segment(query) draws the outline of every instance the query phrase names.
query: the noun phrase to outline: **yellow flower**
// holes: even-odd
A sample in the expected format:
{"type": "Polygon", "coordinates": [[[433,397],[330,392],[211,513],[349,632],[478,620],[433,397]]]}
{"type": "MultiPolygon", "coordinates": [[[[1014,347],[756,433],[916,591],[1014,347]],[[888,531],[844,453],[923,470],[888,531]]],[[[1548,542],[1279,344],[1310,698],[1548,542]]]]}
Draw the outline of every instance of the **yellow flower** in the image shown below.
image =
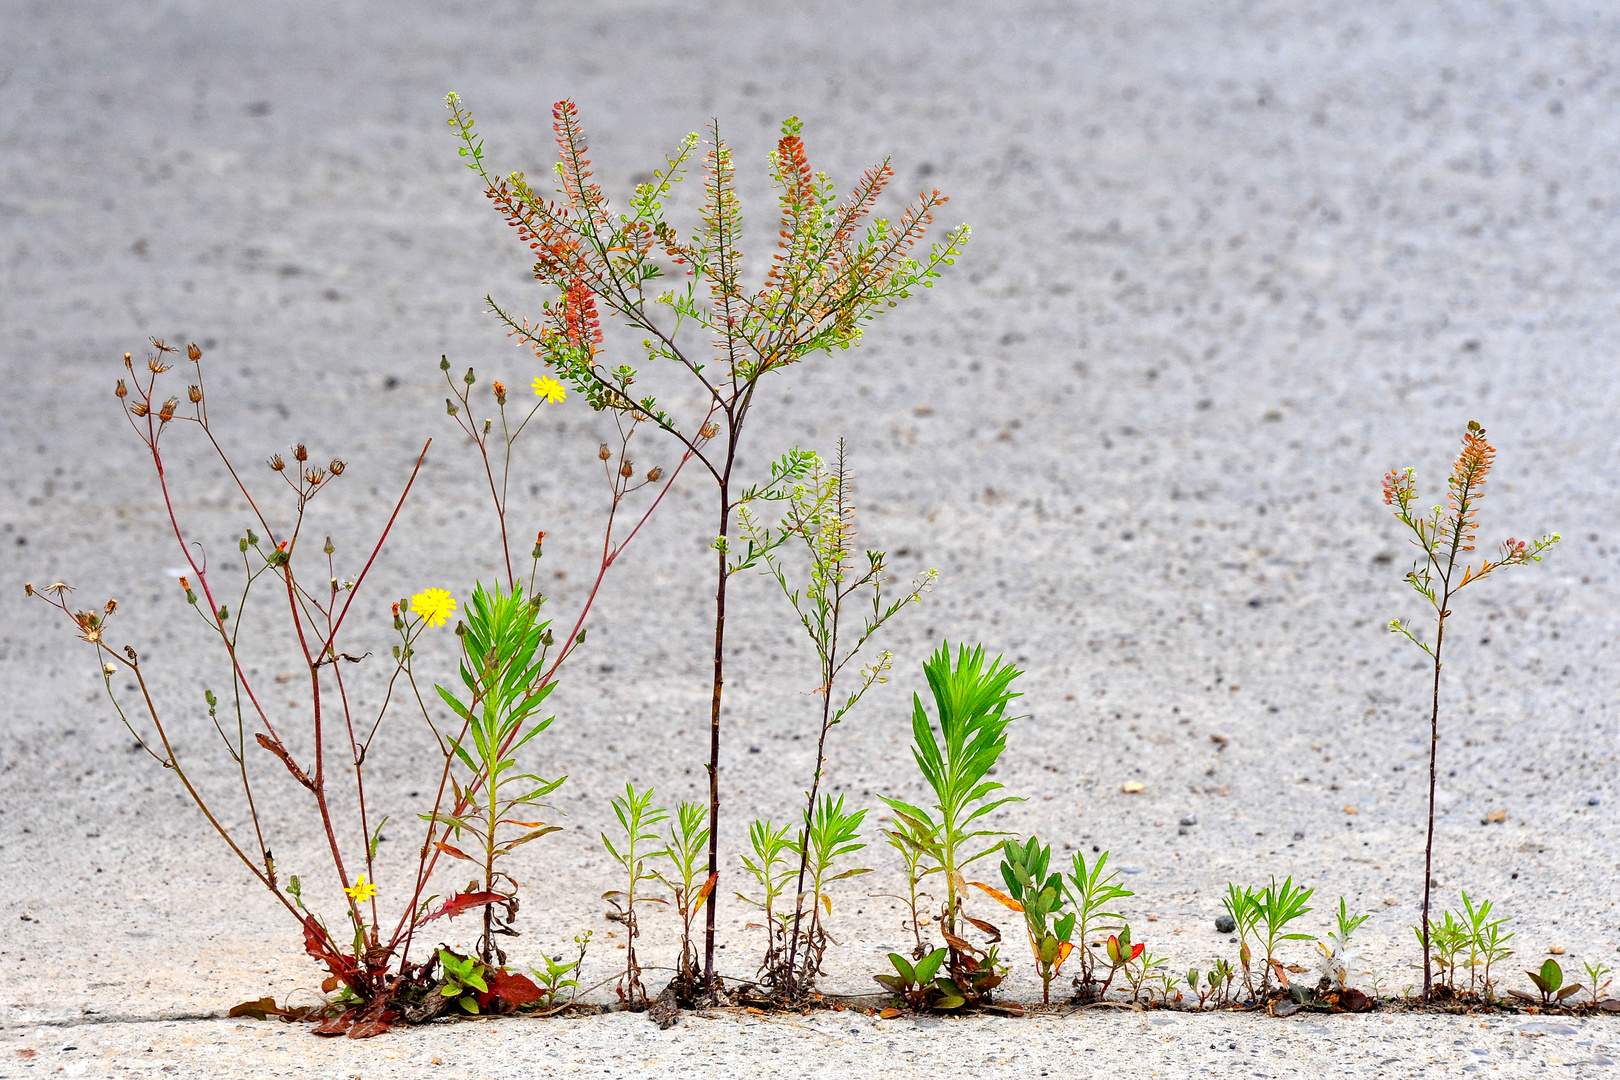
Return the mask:
{"type": "Polygon", "coordinates": [[[566,396],[566,391],[559,381],[554,378],[547,376],[534,378],[531,385],[535,394],[553,403],[562,401],[566,396]]]}
{"type": "Polygon", "coordinates": [[[456,602],[445,589],[430,588],[411,596],[411,611],[420,616],[429,627],[438,627],[443,625],[456,610],[456,602]]]}
{"type": "Polygon", "coordinates": [[[373,883],[368,882],[366,875],[362,873],[358,878],[355,885],[344,890],[353,900],[362,902],[371,898],[378,892],[378,887],[373,883]]]}

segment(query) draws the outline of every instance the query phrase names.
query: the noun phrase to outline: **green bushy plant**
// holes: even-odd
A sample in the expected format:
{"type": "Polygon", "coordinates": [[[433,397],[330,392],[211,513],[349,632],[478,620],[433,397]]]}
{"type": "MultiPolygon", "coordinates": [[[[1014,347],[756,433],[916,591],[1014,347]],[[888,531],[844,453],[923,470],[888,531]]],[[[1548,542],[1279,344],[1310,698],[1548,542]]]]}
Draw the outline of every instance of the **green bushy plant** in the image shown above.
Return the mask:
{"type": "Polygon", "coordinates": [[[1063,911],[1065,896],[1061,872],[1047,873],[1051,847],[1041,845],[1033,835],[1023,846],[1009,840],[1004,843],[1000,871],[1008,893],[1004,895],[979,883],[975,883],[1012,909],[1022,913],[1037,973],[1042,982],[1043,1004],[1050,1004],[1050,984],[1073,949],[1071,937],[1078,913],[1063,911]]]}
{"type": "Polygon", "coordinates": [[[983,827],[983,818],[1018,797],[996,795],[1004,785],[987,778],[1005,748],[1009,703],[1019,695],[1009,688],[1022,672],[998,658],[987,665],[983,647],[959,646],[954,660],[947,642],[923,666],[937,712],[940,735],[937,739],[920,695],[913,695],[912,753],[935,799],[931,811],[888,796],[883,798],[897,821],[905,822],[907,835],[918,843],[927,874],[938,874],[946,897],[938,922],[949,953],[948,971],[953,978],[980,985],[989,977],[986,952],[973,946],[963,935],[969,923],[999,938],[992,925],[965,915],[966,867],[998,850],[1002,833],[983,827]]]}

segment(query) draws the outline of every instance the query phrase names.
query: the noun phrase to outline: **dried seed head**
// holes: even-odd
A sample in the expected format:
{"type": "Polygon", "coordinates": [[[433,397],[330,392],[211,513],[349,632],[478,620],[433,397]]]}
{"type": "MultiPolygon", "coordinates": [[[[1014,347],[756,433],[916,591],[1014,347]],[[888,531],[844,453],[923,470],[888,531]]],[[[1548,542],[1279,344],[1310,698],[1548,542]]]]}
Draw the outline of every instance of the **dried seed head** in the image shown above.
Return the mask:
{"type": "Polygon", "coordinates": [[[648,482],[656,482],[661,479],[662,473],[662,469],[656,466],[648,471],[646,478],[648,482]]]}
{"type": "Polygon", "coordinates": [[[300,462],[305,462],[308,458],[308,453],[304,444],[300,443],[294,446],[293,451],[294,459],[300,462]]]}
{"type": "Polygon", "coordinates": [[[191,403],[196,404],[200,402],[202,398],[202,392],[199,386],[195,385],[188,386],[188,398],[191,403]]]}
{"type": "Polygon", "coordinates": [[[154,337],[149,339],[150,344],[161,353],[175,352],[175,349],[168,346],[161,340],[154,337]]]}
{"type": "Polygon", "coordinates": [[[124,361],[127,369],[132,370],[132,355],[129,351],[124,354],[124,361]]]}
{"type": "Polygon", "coordinates": [[[285,469],[285,463],[279,454],[273,454],[271,459],[267,463],[272,470],[280,472],[285,469]]]}
{"type": "Polygon", "coordinates": [[[627,479],[633,477],[635,471],[633,463],[630,459],[625,459],[622,463],[619,470],[620,476],[627,479]]]}
{"type": "Polygon", "coordinates": [[[59,598],[67,592],[75,591],[73,587],[64,582],[58,581],[46,587],[46,591],[55,593],[59,598]]]}
{"type": "Polygon", "coordinates": [[[32,597],[34,594],[34,589],[31,583],[25,583],[25,595],[32,597]]]}
{"type": "Polygon", "coordinates": [[[162,364],[157,357],[149,357],[148,362],[149,370],[154,373],[160,374],[170,369],[170,366],[162,364]]]}
{"type": "Polygon", "coordinates": [[[711,421],[703,425],[700,429],[699,435],[706,439],[711,439],[719,432],[719,425],[715,422],[711,421]]]}
{"type": "Polygon", "coordinates": [[[608,444],[604,442],[600,444],[598,455],[600,460],[606,461],[612,456],[608,444]]]}
{"type": "Polygon", "coordinates": [[[104,615],[109,616],[114,613],[117,609],[118,604],[116,599],[109,599],[104,607],[104,615]]]}
{"type": "Polygon", "coordinates": [[[159,418],[160,422],[165,423],[169,422],[173,418],[178,402],[176,398],[170,397],[163,404],[159,413],[159,418]]]}
{"type": "Polygon", "coordinates": [[[144,402],[138,401],[130,405],[131,412],[137,417],[144,417],[149,411],[147,406],[144,402]]]}
{"type": "Polygon", "coordinates": [[[118,398],[122,399],[126,397],[128,393],[127,388],[123,379],[119,379],[116,385],[115,394],[118,398]]]}
{"type": "Polygon", "coordinates": [[[346,463],[340,459],[333,459],[328,466],[329,471],[335,476],[341,475],[346,468],[346,463]]]}
{"type": "Polygon", "coordinates": [[[326,477],[324,470],[317,468],[310,468],[304,472],[304,478],[311,486],[316,486],[323,482],[326,477]]]}
{"type": "Polygon", "coordinates": [[[202,352],[199,346],[194,343],[187,345],[187,353],[188,359],[194,362],[201,360],[202,352]]]}

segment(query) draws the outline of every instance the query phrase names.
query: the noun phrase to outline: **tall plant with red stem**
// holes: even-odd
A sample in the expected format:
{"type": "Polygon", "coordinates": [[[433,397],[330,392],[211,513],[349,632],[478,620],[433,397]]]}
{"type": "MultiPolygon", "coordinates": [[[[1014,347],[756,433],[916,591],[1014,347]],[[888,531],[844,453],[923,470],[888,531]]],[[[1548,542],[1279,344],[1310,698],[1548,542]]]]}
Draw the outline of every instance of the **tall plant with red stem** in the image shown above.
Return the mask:
{"type": "MultiPolygon", "coordinates": [[[[451,770],[469,730],[439,742],[446,758],[406,902],[392,931],[384,937],[377,879],[380,828],[366,785],[366,760],[403,685],[410,687],[425,722],[432,723],[416,681],[414,653],[421,634],[448,621],[457,606],[446,590],[428,589],[391,607],[398,640],[380,705],[363,707],[344,669],[368,659],[345,649],[341,631],[404,506],[428,450],[425,445],[375,544],[352,578],[339,573],[336,546],[327,538],[316,561],[303,554],[311,541],[302,539],[309,506],[349,469],[340,458],[318,466],[303,443],[270,457],[266,466],[285,484],[292,503],[285,526],[237,469],[210,422],[201,351],[193,344],[185,352],[196,373],[182,403],[157,388],[179,351],[155,340],[144,370],[138,373],[129,353],[115,393],[150,458],[169,525],[188,567],[179,588],[225,654],[232,688],[226,708],[235,724],[220,719],[221,698],[207,690],[208,717],[238,777],[241,801],[224,810],[194,782],[187,761],[176,749],[172,723],[156,703],[147,668],[133,646],[114,647],[107,626],[119,606],[113,599],[99,609],[73,610],[65,581],[27,591],[61,612],[96,651],[106,692],[122,722],[149,756],[171,773],[232,853],[299,923],[306,951],[329,972],[325,989],[343,988],[347,1011],[328,1020],[330,1034],[374,1035],[419,1003],[432,964],[411,964],[411,939],[427,922],[483,907],[489,941],[491,900],[490,889],[453,895],[435,905],[426,892],[456,814],[463,816],[489,778],[473,769],[465,787],[452,780],[451,770]],[[204,548],[190,539],[178,511],[163,448],[172,428],[187,424],[200,433],[229,474],[254,523],[237,541],[242,587],[227,597],[204,548]],[[271,850],[278,821],[266,820],[258,793],[264,778],[253,766],[254,745],[278,761],[288,777],[311,797],[352,935],[335,931],[312,908],[319,903],[296,874],[285,877],[271,850]],[[267,585],[276,599],[266,616],[282,613],[287,639],[308,669],[311,698],[307,736],[301,740],[259,689],[244,650],[244,612],[267,585]],[[334,725],[348,741],[340,773],[328,769],[334,725]],[[330,785],[345,773],[351,783],[335,806],[330,785]],[[119,687],[130,679],[139,701],[127,708],[119,687]],[[306,741],[312,764],[293,745],[306,741]]],[[[626,531],[616,532],[615,520],[627,495],[662,478],[657,468],[641,479],[625,471],[629,431],[625,431],[616,468],[604,452],[612,495],[597,576],[562,648],[539,664],[525,664],[518,702],[544,695],[562,661],[583,641],[584,620],[608,570],[647,521],[667,485],[626,531]]],[[[527,713],[514,723],[509,709],[498,717],[505,741],[487,757],[498,762],[526,732],[527,713]]],[[[480,708],[487,678],[475,678],[466,713],[480,708]]],[[[505,500],[496,501],[505,536],[505,500]]]]}
{"type": "MultiPolygon", "coordinates": [[[[780,195],[779,247],[759,289],[746,293],[742,285],[741,206],[735,189],[732,153],[712,123],[703,172],[703,202],[698,225],[685,240],[666,219],[664,207],[701,143],[695,132],[631,195],[628,212],[614,212],[594,176],[577,108],[570,100],[555,104],[552,115],[559,154],[557,199],[540,195],[520,172],[502,176],[487,171],[472,117],[453,93],[446,102],[468,166],[484,181],[486,194],[534,258],[533,274],[558,292],[533,324],[488,301],[513,335],[595,407],[654,425],[697,459],[716,487],[715,617],[708,762],[711,875],[718,874],[721,733],[729,543],[739,492],[735,466],[761,379],[811,355],[859,344],[864,323],[930,284],[957,257],[969,235],[962,225],[920,258],[914,252],[945,198],[937,190],[922,193],[893,220],[872,217],[877,201],[895,174],[887,161],[867,171],[842,202],[828,176],[810,170],[797,117],[786,120],[769,166],[780,195]],[[679,420],[637,384],[641,374],[630,364],[604,365],[600,309],[604,307],[642,338],[644,359],[691,381],[701,395],[696,417],[679,420]]],[[[713,996],[717,888],[705,907],[704,994],[713,996]]]]}
{"type": "Polygon", "coordinates": [[[1425,651],[1432,663],[1431,728],[1422,917],[1420,933],[1424,956],[1424,1000],[1432,995],[1430,911],[1437,769],[1442,653],[1451,600],[1464,588],[1499,568],[1539,562],[1544,551],[1562,538],[1554,533],[1533,541],[1505,540],[1494,558],[1486,558],[1475,568],[1468,553],[1475,550],[1478,511],[1486,478],[1494,462],[1495,450],[1487,441],[1485,429],[1476,421],[1469,421],[1448,482],[1447,506],[1435,505],[1427,515],[1416,508],[1417,493],[1414,468],[1392,469],[1383,479],[1383,500],[1412,534],[1411,541],[1423,554],[1405,579],[1435,610],[1436,637],[1432,646],[1414,635],[1408,626],[1397,618],[1388,627],[1425,651]]]}

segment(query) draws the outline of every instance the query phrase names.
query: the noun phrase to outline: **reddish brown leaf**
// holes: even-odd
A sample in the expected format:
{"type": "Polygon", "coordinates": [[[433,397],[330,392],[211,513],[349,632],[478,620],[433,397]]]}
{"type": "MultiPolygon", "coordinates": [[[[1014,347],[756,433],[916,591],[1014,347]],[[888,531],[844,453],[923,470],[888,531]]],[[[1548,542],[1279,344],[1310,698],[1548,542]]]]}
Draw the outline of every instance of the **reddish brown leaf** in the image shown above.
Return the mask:
{"type": "Polygon", "coordinates": [[[1001,939],[1000,929],[990,922],[963,915],[966,921],[987,935],[990,943],[999,943],[1001,939]]]}
{"type": "Polygon", "coordinates": [[[485,978],[491,995],[500,999],[515,1007],[520,1007],[544,1000],[546,994],[538,985],[525,975],[498,970],[492,970],[485,973],[485,978]]]}
{"type": "Polygon", "coordinates": [[[232,1018],[246,1017],[258,1020],[267,1020],[272,1016],[292,1016],[292,1012],[277,1006],[273,998],[268,996],[257,1000],[240,1003],[229,1010],[228,1016],[232,1018]]]}
{"type": "Polygon", "coordinates": [[[363,1039],[377,1036],[389,1030],[389,1023],[382,1018],[360,1020],[349,1027],[346,1033],[349,1039],[363,1039]]]}
{"type": "Polygon", "coordinates": [[[901,1015],[902,1011],[898,1008],[883,1008],[878,1014],[881,1019],[892,1019],[901,1015]]]}
{"type": "Polygon", "coordinates": [[[983,891],[1002,905],[1014,911],[1022,912],[1024,910],[1022,904],[1008,895],[982,882],[975,881],[969,883],[983,891]]]}
{"type": "Polygon", "coordinates": [[[947,945],[959,952],[970,955],[981,954],[979,950],[968,941],[953,934],[941,928],[941,933],[947,945]]]}
{"type": "Polygon", "coordinates": [[[353,1012],[347,1012],[338,1016],[328,1018],[318,1023],[311,1029],[313,1034],[330,1037],[344,1035],[351,1025],[353,1018],[353,1012]]]}
{"type": "Polygon", "coordinates": [[[482,907],[486,905],[506,902],[510,897],[494,892],[458,893],[448,899],[438,908],[423,918],[423,924],[441,917],[452,918],[470,909],[482,907]]]}
{"type": "Polygon", "coordinates": [[[330,993],[338,989],[342,982],[335,976],[330,976],[322,981],[321,988],[324,993],[330,993]]]}
{"type": "Polygon", "coordinates": [[[463,860],[477,862],[473,858],[454,846],[442,841],[435,841],[435,847],[444,853],[463,860]]]}

